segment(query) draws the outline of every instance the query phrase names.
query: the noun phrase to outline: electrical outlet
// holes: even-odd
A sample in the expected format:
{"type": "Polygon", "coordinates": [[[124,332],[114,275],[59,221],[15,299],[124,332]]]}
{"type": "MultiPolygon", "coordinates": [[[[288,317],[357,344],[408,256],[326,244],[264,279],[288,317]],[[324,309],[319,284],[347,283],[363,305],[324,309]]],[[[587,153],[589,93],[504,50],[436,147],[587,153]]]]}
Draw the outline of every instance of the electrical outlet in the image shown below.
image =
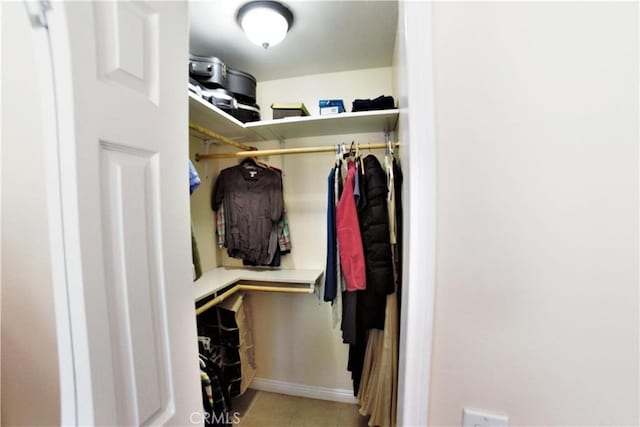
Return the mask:
{"type": "Polygon", "coordinates": [[[463,413],[463,418],[462,427],[508,427],[508,415],[491,413],[476,409],[464,408],[463,413]]]}

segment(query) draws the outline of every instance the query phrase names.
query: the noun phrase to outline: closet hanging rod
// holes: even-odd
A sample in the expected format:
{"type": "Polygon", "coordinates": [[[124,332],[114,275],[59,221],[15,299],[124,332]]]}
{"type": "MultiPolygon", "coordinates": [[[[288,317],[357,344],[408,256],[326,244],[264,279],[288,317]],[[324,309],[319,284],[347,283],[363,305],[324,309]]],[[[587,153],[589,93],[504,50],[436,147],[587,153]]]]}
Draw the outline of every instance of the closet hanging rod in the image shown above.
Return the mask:
{"type": "Polygon", "coordinates": [[[313,293],[313,289],[308,288],[282,287],[244,284],[239,284],[209,301],[196,309],[196,315],[199,315],[216,305],[220,303],[232,295],[239,291],[258,291],[271,292],[294,293],[304,293],[309,294],[313,293]]]}
{"type": "Polygon", "coordinates": [[[189,121],[189,128],[195,131],[208,137],[216,140],[222,143],[247,151],[257,150],[257,148],[243,144],[225,137],[219,134],[208,129],[195,124],[189,121]]]}
{"type": "MultiPolygon", "coordinates": [[[[260,157],[275,155],[284,155],[303,154],[327,152],[336,152],[336,145],[327,146],[305,147],[297,148],[247,151],[241,151],[233,153],[203,154],[196,153],[195,157],[196,161],[211,159],[260,157]]],[[[360,150],[382,149],[387,148],[387,143],[366,143],[364,144],[359,144],[360,150]]],[[[400,146],[400,144],[396,142],[391,144],[396,148],[400,146]]]]}

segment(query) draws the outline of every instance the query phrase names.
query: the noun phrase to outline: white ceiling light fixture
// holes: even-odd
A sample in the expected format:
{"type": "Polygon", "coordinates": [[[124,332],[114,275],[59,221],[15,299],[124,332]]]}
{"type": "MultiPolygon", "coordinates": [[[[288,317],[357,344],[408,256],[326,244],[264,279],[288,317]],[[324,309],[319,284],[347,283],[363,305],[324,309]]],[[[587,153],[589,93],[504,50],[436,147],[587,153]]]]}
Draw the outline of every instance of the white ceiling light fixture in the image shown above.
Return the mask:
{"type": "Polygon", "coordinates": [[[236,17],[238,23],[248,37],[250,41],[266,49],[279,43],[285,38],[286,34],[293,24],[293,13],[284,5],[276,1],[253,1],[243,5],[238,11],[236,17]]]}

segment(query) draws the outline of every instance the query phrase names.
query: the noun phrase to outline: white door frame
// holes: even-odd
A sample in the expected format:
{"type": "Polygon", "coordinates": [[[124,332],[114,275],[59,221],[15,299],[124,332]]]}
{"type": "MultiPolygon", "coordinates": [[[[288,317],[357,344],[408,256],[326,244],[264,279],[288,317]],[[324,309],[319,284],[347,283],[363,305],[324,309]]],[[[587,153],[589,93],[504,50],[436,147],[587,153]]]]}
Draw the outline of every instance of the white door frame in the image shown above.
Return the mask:
{"type": "Polygon", "coordinates": [[[403,76],[399,76],[406,86],[405,100],[401,99],[401,120],[407,121],[403,125],[402,154],[405,180],[403,190],[404,203],[403,286],[401,313],[401,332],[399,352],[398,395],[398,426],[427,426],[429,417],[429,396],[433,326],[436,259],[436,149],[432,27],[432,3],[401,0],[399,4],[399,16],[398,43],[404,51],[403,76]]]}
{"type": "Polygon", "coordinates": [[[47,19],[58,19],[61,23],[60,28],[66,28],[64,14],[59,11],[49,11],[49,16],[46,15],[39,2],[29,1],[25,5],[34,22],[33,35],[34,56],[41,59],[36,70],[40,98],[43,156],[45,163],[48,227],[49,231],[48,241],[51,257],[51,277],[53,285],[55,325],[57,344],[57,356],[59,369],[60,417],[60,425],[78,425],[77,402],[77,380],[75,372],[73,329],[74,324],[71,314],[69,287],[73,262],[68,249],[69,231],[77,227],[65,227],[65,217],[63,213],[63,189],[73,169],[71,164],[62,164],[61,150],[64,150],[61,138],[70,136],[60,126],[64,121],[61,117],[72,114],[70,86],[71,72],[68,59],[69,52],[62,48],[57,48],[55,58],[52,54],[50,34],[47,27],[47,19]],[[56,88],[69,88],[65,95],[56,92],[56,88]],[[57,74],[53,72],[56,67],[67,71],[57,74]]]}

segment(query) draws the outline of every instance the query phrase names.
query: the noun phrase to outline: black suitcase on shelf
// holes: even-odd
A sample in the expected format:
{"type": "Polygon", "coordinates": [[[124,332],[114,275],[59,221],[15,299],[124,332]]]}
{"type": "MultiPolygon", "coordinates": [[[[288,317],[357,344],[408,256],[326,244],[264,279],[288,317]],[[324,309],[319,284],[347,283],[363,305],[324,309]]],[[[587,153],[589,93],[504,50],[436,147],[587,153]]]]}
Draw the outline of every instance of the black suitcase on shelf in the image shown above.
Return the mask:
{"type": "Polygon", "coordinates": [[[243,123],[258,121],[261,119],[260,113],[260,107],[256,104],[246,104],[239,102],[237,104],[237,108],[233,114],[235,118],[236,118],[243,123]]]}
{"type": "Polygon", "coordinates": [[[235,116],[238,105],[236,100],[230,92],[224,89],[220,88],[213,89],[204,88],[202,91],[202,97],[213,105],[219,108],[230,115],[235,116]]]}
{"type": "Polygon", "coordinates": [[[195,55],[190,55],[189,68],[189,73],[190,77],[198,81],[205,86],[209,88],[226,88],[228,83],[228,70],[225,64],[218,57],[207,57],[195,55]]]}
{"type": "Polygon", "coordinates": [[[227,71],[227,84],[226,89],[233,93],[237,100],[242,103],[251,105],[256,103],[256,81],[255,77],[248,73],[241,71],[228,68],[227,71]]]}

